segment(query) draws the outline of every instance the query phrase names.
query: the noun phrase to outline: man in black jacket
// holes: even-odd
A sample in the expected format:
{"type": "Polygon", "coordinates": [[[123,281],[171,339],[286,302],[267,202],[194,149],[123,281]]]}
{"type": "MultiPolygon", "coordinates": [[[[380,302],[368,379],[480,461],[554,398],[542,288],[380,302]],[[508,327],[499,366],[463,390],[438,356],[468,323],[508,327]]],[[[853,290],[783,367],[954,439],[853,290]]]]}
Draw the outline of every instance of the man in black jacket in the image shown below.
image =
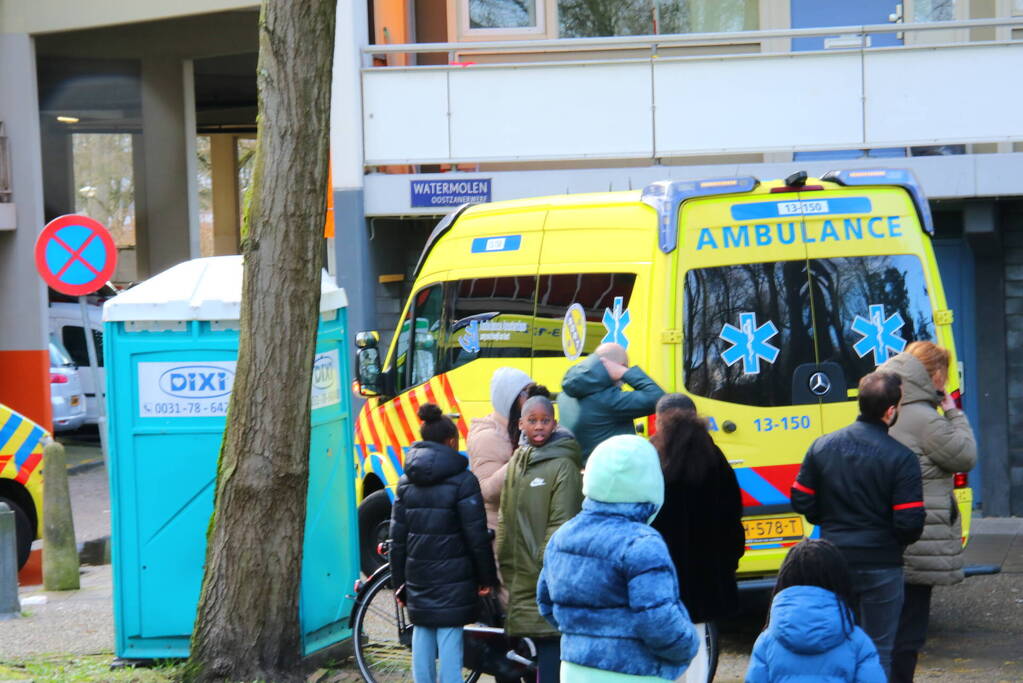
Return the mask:
{"type": "Polygon", "coordinates": [[[896,421],[901,394],[901,379],[895,374],[875,372],[864,376],[859,383],[859,416],[853,424],[815,440],[805,457],[791,492],[792,507],[821,529],[821,536],[839,546],[849,563],[858,604],[854,606],[861,626],[874,642],[886,673],[890,671],[891,653],[903,600],[902,556],[905,547],[918,539],[922,533],[925,516],[920,467],[913,452],[888,435],[886,430],[896,421]]]}

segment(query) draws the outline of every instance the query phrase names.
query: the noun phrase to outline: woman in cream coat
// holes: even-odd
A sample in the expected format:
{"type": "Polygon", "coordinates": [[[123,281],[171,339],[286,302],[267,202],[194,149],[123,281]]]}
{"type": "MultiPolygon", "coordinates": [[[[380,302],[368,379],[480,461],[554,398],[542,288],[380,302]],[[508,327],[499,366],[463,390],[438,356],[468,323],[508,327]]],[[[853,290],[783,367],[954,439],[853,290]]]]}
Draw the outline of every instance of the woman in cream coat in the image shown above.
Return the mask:
{"type": "Polygon", "coordinates": [[[879,370],[897,373],[902,379],[903,396],[897,420],[888,433],[916,453],[921,466],[926,514],[925,528],[920,540],[908,547],[904,554],[905,598],[892,656],[892,681],[912,681],[918,654],[926,639],[932,588],[937,585],[951,585],[963,581],[962,529],[957,500],[954,495],[954,475],[958,472],[967,472],[975,466],[977,457],[974,435],[966,416],[944,392],[948,377],[950,356],[947,350],[930,342],[922,341],[909,344],[904,352],[887,361],[879,370]]]}

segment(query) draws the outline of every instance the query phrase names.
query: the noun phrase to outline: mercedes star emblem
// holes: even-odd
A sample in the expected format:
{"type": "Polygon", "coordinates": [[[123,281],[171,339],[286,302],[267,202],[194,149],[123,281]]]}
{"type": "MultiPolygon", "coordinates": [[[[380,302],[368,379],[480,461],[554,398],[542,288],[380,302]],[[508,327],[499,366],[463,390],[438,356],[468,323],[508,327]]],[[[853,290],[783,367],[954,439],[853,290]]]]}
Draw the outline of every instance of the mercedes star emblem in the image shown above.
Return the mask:
{"type": "Polygon", "coordinates": [[[809,389],[814,395],[821,396],[827,394],[831,387],[831,382],[828,376],[822,372],[816,372],[809,378],[809,389]]]}

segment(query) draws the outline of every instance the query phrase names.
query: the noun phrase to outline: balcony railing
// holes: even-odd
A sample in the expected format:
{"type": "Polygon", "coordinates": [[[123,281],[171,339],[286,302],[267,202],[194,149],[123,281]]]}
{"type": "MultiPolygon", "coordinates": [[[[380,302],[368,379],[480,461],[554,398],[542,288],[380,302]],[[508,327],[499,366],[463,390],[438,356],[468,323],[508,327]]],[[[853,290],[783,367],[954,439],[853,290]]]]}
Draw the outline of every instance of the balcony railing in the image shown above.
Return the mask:
{"type": "Polygon", "coordinates": [[[0,203],[6,203],[11,201],[12,196],[11,175],[11,170],[8,140],[6,136],[3,122],[0,120],[0,203]]]}
{"type": "Polygon", "coordinates": [[[362,51],[367,64],[373,55],[443,53],[454,63],[440,66],[366,67],[362,72],[365,165],[641,159],[653,162],[673,157],[1023,141],[1023,94],[1007,76],[1023,69],[1023,41],[1012,41],[1013,29],[1023,29],[1023,17],[920,24],[894,24],[744,32],[575,39],[369,46],[362,51]],[[785,48],[792,39],[837,36],[860,38],[854,48],[793,52],[785,48]],[[968,35],[973,29],[993,29],[998,40],[929,43],[912,37],[939,31],[937,36],[968,35]],[[872,49],[863,36],[903,31],[909,45],[872,49]],[[469,64],[472,53],[488,54],[489,63],[469,64]],[[716,54],[693,54],[685,50],[715,48],[716,54]]]}

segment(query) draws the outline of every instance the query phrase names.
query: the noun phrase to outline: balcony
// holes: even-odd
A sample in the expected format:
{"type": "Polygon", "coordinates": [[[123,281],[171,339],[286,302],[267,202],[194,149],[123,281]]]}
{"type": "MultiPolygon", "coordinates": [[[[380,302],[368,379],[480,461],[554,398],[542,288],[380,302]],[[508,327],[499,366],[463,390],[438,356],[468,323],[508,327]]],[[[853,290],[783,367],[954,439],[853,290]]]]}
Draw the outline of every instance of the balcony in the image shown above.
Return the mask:
{"type": "Polygon", "coordinates": [[[11,178],[10,147],[5,132],[4,123],[0,120],[0,231],[16,229],[16,217],[15,206],[12,202],[13,196],[11,178]]]}
{"type": "Polygon", "coordinates": [[[1023,140],[1023,92],[1006,76],[1023,68],[1023,41],[1012,40],[1023,27],[1023,17],[950,22],[641,37],[372,46],[364,50],[365,64],[374,56],[446,53],[454,63],[441,66],[381,66],[362,69],[364,163],[370,168],[400,165],[513,165],[517,168],[550,168],[552,163],[595,166],[650,165],[759,154],[762,161],[787,159],[793,154],[827,150],[986,145],[992,151],[1013,152],[1013,144],[1023,140]],[[765,47],[836,34],[842,35],[848,48],[805,52],[769,51],[765,47]],[[909,41],[901,47],[870,48],[868,36],[894,32],[940,36],[939,42],[909,41]],[[991,29],[999,39],[976,42],[940,42],[978,29],[991,29]]]}

